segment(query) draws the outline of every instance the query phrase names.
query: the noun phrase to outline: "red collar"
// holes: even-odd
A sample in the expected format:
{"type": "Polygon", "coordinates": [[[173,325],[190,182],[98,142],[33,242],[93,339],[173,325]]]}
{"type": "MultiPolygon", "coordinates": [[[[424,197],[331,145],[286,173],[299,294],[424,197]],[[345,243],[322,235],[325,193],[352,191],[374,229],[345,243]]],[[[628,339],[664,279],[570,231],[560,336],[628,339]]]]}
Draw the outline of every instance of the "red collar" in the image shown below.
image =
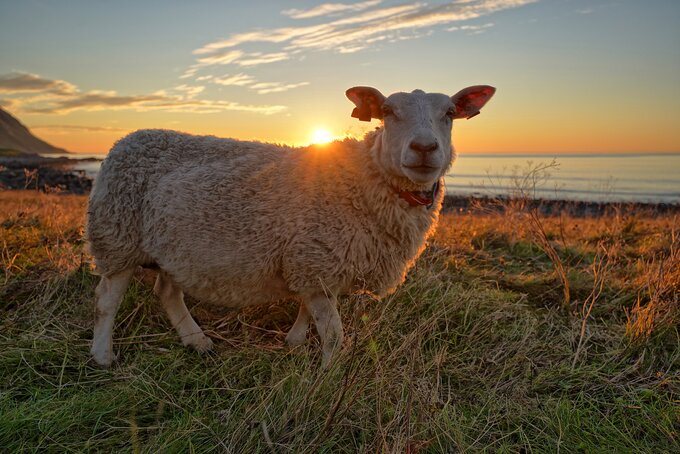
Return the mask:
{"type": "Polygon", "coordinates": [[[425,206],[429,210],[433,205],[435,199],[439,191],[439,180],[437,180],[430,191],[408,191],[400,190],[394,187],[392,188],[398,196],[408,202],[410,206],[414,207],[419,206],[425,206]]]}

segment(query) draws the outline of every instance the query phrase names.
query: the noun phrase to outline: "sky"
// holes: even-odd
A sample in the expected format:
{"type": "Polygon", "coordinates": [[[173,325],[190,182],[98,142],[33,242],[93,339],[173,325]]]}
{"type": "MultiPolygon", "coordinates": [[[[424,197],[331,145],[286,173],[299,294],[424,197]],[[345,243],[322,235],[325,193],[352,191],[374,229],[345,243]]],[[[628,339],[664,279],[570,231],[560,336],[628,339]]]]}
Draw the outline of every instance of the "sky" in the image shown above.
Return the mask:
{"type": "Polygon", "coordinates": [[[489,84],[499,90],[479,116],[454,123],[454,142],[460,153],[494,152],[549,153],[576,152],[678,152],[680,143],[680,0],[474,0],[411,2],[380,0],[291,1],[67,0],[0,0],[0,104],[46,141],[75,152],[105,153],[117,139],[139,128],[162,128],[241,139],[306,145],[323,129],[332,137],[359,136],[380,124],[360,122],[350,117],[353,105],[344,97],[345,89],[359,85],[373,86],[386,94],[417,89],[452,95],[468,85],[489,84]]]}

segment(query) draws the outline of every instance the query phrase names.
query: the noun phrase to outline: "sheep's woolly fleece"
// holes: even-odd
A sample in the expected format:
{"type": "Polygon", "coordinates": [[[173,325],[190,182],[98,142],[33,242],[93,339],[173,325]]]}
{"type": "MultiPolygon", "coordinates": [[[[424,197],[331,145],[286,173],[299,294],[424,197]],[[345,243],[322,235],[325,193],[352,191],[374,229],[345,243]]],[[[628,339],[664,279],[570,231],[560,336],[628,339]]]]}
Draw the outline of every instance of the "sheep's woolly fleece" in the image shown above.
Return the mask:
{"type": "Polygon", "coordinates": [[[104,162],[92,193],[88,213],[87,238],[99,273],[108,276],[137,265],[156,263],[187,293],[201,300],[236,308],[291,297],[306,297],[322,289],[336,295],[365,290],[380,296],[390,293],[401,283],[434,229],[443,197],[440,190],[432,209],[410,206],[393,191],[387,179],[377,162],[379,130],[368,135],[364,141],[349,140],[305,148],[289,148],[276,145],[186,134],[163,130],[140,130],[118,141],[104,162]]]}

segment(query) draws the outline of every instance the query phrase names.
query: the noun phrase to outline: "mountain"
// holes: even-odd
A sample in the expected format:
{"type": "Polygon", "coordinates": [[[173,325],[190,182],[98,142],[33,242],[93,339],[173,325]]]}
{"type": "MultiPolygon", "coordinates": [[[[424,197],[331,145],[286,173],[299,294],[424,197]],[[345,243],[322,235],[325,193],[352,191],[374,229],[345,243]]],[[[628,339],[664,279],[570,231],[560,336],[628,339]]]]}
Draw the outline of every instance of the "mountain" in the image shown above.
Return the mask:
{"type": "Polygon", "coordinates": [[[10,149],[32,154],[45,153],[69,153],[64,149],[55,147],[33,135],[28,128],[6,111],[0,107],[0,149],[10,149]]]}

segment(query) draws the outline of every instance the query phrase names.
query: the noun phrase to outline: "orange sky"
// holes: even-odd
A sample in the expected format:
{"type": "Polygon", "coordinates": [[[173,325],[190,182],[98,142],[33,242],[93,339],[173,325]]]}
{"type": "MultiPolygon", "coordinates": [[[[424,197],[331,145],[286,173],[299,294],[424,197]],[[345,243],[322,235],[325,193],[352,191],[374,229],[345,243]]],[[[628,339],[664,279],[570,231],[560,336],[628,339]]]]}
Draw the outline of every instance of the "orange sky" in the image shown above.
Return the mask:
{"type": "Polygon", "coordinates": [[[310,4],[302,8],[298,2],[264,1],[249,5],[213,5],[201,9],[173,1],[161,13],[142,3],[133,14],[114,5],[77,1],[62,5],[23,3],[2,6],[0,26],[0,104],[48,142],[75,152],[105,153],[119,137],[140,128],[170,128],[194,133],[306,145],[316,129],[324,128],[334,137],[359,136],[380,123],[364,124],[350,117],[352,106],[343,91],[354,85],[373,85],[385,94],[416,89],[453,94],[468,85],[485,84],[497,86],[498,92],[479,117],[454,124],[454,143],[459,152],[680,152],[680,45],[680,2],[640,2],[629,0],[603,4],[589,1],[506,0],[436,1],[428,3],[371,0],[310,4]]]}

